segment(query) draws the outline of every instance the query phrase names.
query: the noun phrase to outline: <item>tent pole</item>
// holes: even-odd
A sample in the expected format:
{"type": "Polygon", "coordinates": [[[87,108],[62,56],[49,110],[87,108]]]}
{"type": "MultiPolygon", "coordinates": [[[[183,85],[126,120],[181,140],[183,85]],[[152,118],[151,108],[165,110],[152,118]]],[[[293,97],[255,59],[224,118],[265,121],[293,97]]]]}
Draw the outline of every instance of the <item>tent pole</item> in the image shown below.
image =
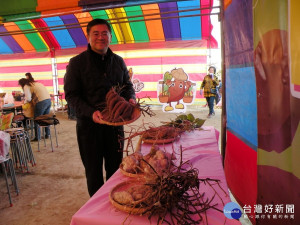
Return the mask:
{"type": "Polygon", "coordinates": [[[225,57],[225,53],[224,34],[224,23],[224,1],[220,1],[221,3],[220,19],[221,33],[221,50],[222,78],[222,104],[221,123],[221,153],[223,161],[223,166],[224,168],[225,157],[226,145],[227,141],[227,120],[226,101],[226,68],[224,59],[225,57]]]}
{"type": "MultiPolygon", "coordinates": [[[[211,54],[212,56],[211,49],[211,36],[210,34],[207,41],[208,41],[208,51],[209,63],[210,67],[212,63],[212,58],[211,54]]],[[[209,24],[211,24],[211,19],[209,15],[209,24]]],[[[209,5],[211,6],[211,0],[209,1],[209,5]]],[[[211,34],[211,30],[210,33],[211,34]]],[[[210,12],[211,14],[211,11],[210,12]]],[[[209,29],[210,31],[210,28],[209,29]]]]}
{"type": "Polygon", "coordinates": [[[59,90],[58,82],[57,65],[55,53],[55,49],[53,48],[51,48],[51,57],[52,73],[53,90],[54,100],[54,106],[52,107],[55,107],[57,102],[58,102],[57,96],[54,96],[58,94],[59,90]]]}

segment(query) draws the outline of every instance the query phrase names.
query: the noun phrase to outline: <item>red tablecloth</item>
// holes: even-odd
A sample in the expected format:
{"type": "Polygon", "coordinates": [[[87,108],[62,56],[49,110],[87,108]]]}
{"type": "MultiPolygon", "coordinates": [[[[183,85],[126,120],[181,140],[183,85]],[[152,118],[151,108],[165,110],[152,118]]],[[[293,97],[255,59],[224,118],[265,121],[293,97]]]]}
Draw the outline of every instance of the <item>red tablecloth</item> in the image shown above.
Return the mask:
{"type": "MultiPolygon", "coordinates": [[[[221,186],[226,192],[226,194],[220,190],[218,191],[224,203],[225,204],[231,201],[229,195],[218,146],[218,142],[219,132],[212,127],[205,127],[200,131],[196,131],[188,133],[184,133],[178,141],[164,146],[159,146],[171,152],[174,148],[176,152],[179,151],[181,145],[184,148],[183,161],[190,160],[194,167],[199,170],[199,178],[209,178],[221,180],[221,186]]],[[[150,224],[147,216],[142,216],[130,215],[129,218],[127,213],[119,211],[112,206],[109,200],[109,193],[112,188],[120,182],[128,180],[120,171],[117,171],[86,204],[81,207],[72,217],[71,225],[119,225],[123,223],[126,217],[128,217],[125,224],[136,225],[145,225],[150,224]]],[[[206,213],[208,222],[209,225],[228,224],[233,224],[231,225],[241,224],[240,222],[232,219],[227,219],[223,213],[210,208],[206,213]]],[[[208,197],[212,197],[214,193],[210,187],[202,185],[200,189],[208,197]]],[[[219,198],[215,197],[212,203],[218,203],[217,208],[223,211],[224,206],[222,202],[219,198]]],[[[143,144],[142,147],[142,152],[147,153],[149,152],[151,145],[143,144]]],[[[150,222],[155,225],[157,220],[155,218],[150,222]]],[[[206,225],[206,222],[201,223],[206,225]]]]}

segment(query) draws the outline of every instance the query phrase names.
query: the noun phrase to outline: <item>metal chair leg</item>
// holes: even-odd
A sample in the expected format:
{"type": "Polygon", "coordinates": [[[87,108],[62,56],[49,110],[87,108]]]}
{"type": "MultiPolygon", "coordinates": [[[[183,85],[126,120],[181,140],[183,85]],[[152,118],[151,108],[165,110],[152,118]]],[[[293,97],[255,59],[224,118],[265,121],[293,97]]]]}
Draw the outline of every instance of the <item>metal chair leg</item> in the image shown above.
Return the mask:
{"type": "Polygon", "coordinates": [[[58,147],[58,142],[56,129],[56,125],[54,125],[55,134],[56,142],[56,147],[58,147]]]}
{"type": "Polygon", "coordinates": [[[44,147],[46,147],[46,142],[45,135],[45,131],[46,127],[41,127],[42,132],[42,136],[40,138],[42,139],[43,136],[44,142],[44,147]]]}
{"type": "Polygon", "coordinates": [[[30,141],[29,136],[27,132],[25,132],[25,141],[26,149],[28,153],[29,157],[29,160],[33,167],[34,165],[35,167],[36,163],[35,159],[33,153],[33,152],[30,141]]]}
{"type": "MultiPolygon", "coordinates": [[[[29,166],[28,168],[26,153],[24,148],[24,144],[22,138],[22,134],[18,134],[16,135],[17,139],[17,144],[18,150],[20,153],[20,158],[21,156],[20,162],[22,159],[22,163],[21,167],[25,169],[26,169],[28,173],[29,171],[29,166]]],[[[23,169],[22,170],[23,173],[23,169]]]]}
{"type": "Polygon", "coordinates": [[[52,141],[52,137],[50,127],[49,125],[49,133],[51,146],[52,152],[54,151],[52,141]]]}
{"type": "Polygon", "coordinates": [[[5,166],[5,161],[1,163],[3,171],[4,171],[5,178],[7,189],[8,194],[9,198],[10,205],[12,208],[13,204],[12,201],[9,187],[7,174],[5,166]]]}
{"type": "Polygon", "coordinates": [[[33,137],[34,127],[34,122],[33,118],[29,118],[27,119],[26,120],[26,130],[29,131],[30,129],[30,139],[34,138],[33,137]]]}
{"type": "Polygon", "coordinates": [[[11,159],[8,159],[7,163],[8,165],[11,177],[12,183],[14,185],[17,195],[19,195],[19,190],[16,178],[16,176],[12,161],[11,159]]]}

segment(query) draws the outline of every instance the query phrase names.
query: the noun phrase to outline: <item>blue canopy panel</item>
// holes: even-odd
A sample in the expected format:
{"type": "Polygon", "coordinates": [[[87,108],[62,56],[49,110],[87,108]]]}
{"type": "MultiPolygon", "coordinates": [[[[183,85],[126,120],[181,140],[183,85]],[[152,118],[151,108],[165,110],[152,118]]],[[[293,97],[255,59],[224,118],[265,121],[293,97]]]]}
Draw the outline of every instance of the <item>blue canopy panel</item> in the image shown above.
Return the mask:
{"type": "Polygon", "coordinates": [[[9,47],[3,40],[3,39],[0,38],[0,44],[1,54],[13,54],[14,53],[9,47]]]}
{"type": "MultiPolygon", "coordinates": [[[[62,49],[69,48],[75,48],[76,46],[74,42],[67,29],[63,30],[52,30],[52,32],[62,49]]],[[[63,21],[61,20],[59,16],[55,16],[55,17],[44,18],[44,20],[48,26],[59,26],[64,25],[63,21]]]]}
{"type": "MultiPolygon", "coordinates": [[[[200,39],[202,38],[201,33],[201,17],[199,16],[195,16],[191,17],[184,17],[179,19],[180,21],[181,32],[182,40],[195,40],[200,39]]],[[[177,2],[178,6],[178,10],[184,10],[191,9],[200,8],[200,1],[194,0],[190,0],[192,1],[177,2]]],[[[179,12],[179,16],[184,16],[191,15],[200,14],[200,10],[195,10],[197,11],[183,12],[179,12]]]]}

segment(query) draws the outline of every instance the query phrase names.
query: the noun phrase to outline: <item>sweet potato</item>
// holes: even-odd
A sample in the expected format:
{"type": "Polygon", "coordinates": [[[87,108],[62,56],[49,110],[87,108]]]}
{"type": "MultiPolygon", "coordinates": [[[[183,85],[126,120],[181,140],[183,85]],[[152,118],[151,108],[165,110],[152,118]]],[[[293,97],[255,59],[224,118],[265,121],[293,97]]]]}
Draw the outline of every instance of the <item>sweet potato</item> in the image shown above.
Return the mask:
{"type": "Polygon", "coordinates": [[[120,115],[124,114],[125,111],[129,109],[128,108],[130,104],[126,101],[125,100],[124,104],[121,105],[117,110],[115,114],[114,121],[123,121],[126,119],[124,118],[120,115]]]}
{"type": "Polygon", "coordinates": [[[117,94],[115,90],[113,89],[115,88],[112,88],[107,92],[106,97],[106,101],[107,103],[108,99],[110,99],[112,96],[117,94]]]}
{"type": "Polygon", "coordinates": [[[145,109],[141,107],[139,103],[136,103],[136,105],[134,105],[126,100],[121,96],[120,97],[121,89],[117,87],[112,87],[107,93],[105,97],[106,103],[105,109],[107,109],[107,111],[105,111],[105,120],[109,122],[118,122],[130,120],[133,112],[135,108],[137,108],[147,113],[149,110],[149,108],[145,109]]]}
{"type": "Polygon", "coordinates": [[[120,102],[120,97],[117,93],[116,95],[114,95],[111,97],[107,103],[107,107],[110,113],[112,112],[115,105],[119,100],[120,102]]]}
{"type": "Polygon", "coordinates": [[[116,104],[111,113],[111,117],[112,121],[116,121],[118,117],[119,119],[120,115],[121,114],[128,103],[129,102],[124,101],[120,101],[117,103],[116,104]]]}
{"type": "Polygon", "coordinates": [[[123,121],[126,120],[130,120],[131,118],[132,113],[134,108],[129,102],[127,105],[121,113],[120,116],[123,121]]]}
{"type": "Polygon", "coordinates": [[[143,137],[145,138],[143,139],[148,139],[159,140],[173,138],[177,137],[180,133],[178,129],[177,131],[177,128],[164,126],[160,126],[158,127],[154,127],[147,130],[145,132],[143,137]]]}

